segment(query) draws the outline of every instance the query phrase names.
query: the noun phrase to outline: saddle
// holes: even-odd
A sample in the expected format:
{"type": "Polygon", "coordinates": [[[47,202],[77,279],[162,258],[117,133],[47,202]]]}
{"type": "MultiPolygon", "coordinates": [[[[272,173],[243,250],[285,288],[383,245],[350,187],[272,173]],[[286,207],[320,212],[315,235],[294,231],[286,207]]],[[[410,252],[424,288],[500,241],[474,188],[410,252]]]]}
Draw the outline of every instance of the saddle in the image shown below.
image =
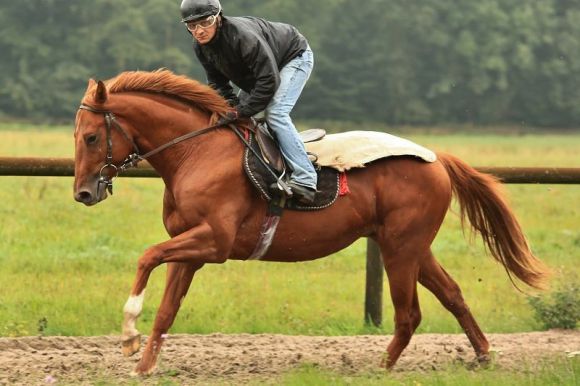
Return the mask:
{"type": "MultiPolygon", "coordinates": [[[[244,169],[253,185],[260,193],[262,197],[271,203],[275,200],[280,203],[279,198],[285,194],[283,186],[291,174],[282,154],[277,140],[265,121],[256,121],[255,129],[249,131],[248,140],[249,148],[246,148],[244,156],[244,169]]],[[[336,201],[339,194],[339,172],[333,169],[316,165],[317,157],[313,154],[309,154],[309,158],[313,163],[318,176],[317,194],[312,204],[306,205],[292,199],[284,200],[284,209],[313,211],[326,208],[336,201]]],[[[322,129],[311,129],[299,133],[304,143],[319,141],[326,135],[326,131],[322,129]]]]}
{"type": "MultiPolygon", "coordinates": [[[[281,175],[286,172],[286,163],[282,155],[279,144],[265,121],[257,121],[255,127],[256,139],[263,159],[277,172],[281,175]]],[[[318,141],[325,137],[326,131],[322,129],[310,129],[305,131],[299,132],[300,137],[304,144],[306,143],[318,141]]],[[[316,162],[316,156],[310,153],[311,161],[316,162]]]]}

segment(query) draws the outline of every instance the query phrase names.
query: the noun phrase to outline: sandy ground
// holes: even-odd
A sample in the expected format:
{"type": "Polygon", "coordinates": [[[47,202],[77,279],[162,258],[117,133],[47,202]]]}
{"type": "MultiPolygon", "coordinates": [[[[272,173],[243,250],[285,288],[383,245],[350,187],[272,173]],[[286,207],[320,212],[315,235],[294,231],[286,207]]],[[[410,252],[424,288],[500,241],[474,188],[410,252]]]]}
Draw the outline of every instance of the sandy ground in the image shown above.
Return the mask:
{"type": "MultiPolygon", "coordinates": [[[[275,381],[278,376],[303,364],[311,364],[346,375],[379,370],[379,363],[389,340],[389,336],[322,337],[274,335],[233,335],[214,334],[210,335],[168,335],[156,374],[140,381],[144,384],[156,384],[163,376],[184,384],[223,382],[241,384],[251,381],[275,381]]],[[[141,354],[125,359],[120,352],[119,336],[97,337],[32,337],[0,339],[0,384],[44,385],[49,384],[90,384],[105,379],[122,384],[134,380],[128,376],[141,354]]],[[[580,331],[550,331],[545,332],[510,334],[488,334],[494,353],[494,367],[512,370],[532,369],[544,358],[554,359],[577,355],[580,350],[580,331]]],[[[474,365],[474,354],[465,335],[425,334],[415,335],[393,371],[398,372],[439,370],[453,363],[470,368],[474,365]]]]}

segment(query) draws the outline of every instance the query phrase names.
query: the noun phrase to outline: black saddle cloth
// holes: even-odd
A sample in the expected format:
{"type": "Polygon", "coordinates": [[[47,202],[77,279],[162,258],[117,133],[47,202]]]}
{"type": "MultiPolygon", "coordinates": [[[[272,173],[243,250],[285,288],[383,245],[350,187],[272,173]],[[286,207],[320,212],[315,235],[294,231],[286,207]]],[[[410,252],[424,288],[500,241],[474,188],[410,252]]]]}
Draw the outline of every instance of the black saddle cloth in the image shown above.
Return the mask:
{"type": "MultiPolygon", "coordinates": [[[[334,169],[323,167],[317,169],[318,181],[317,192],[313,203],[309,205],[303,204],[292,198],[286,202],[285,209],[304,211],[311,211],[323,209],[332,205],[338,197],[339,193],[339,173],[334,169]]],[[[243,167],[251,182],[265,200],[270,201],[274,196],[269,187],[276,182],[274,176],[269,173],[263,163],[259,161],[254,153],[246,148],[244,154],[243,167]]],[[[250,132],[248,141],[251,147],[255,150],[257,154],[261,154],[258,144],[253,133],[250,132]]]]}

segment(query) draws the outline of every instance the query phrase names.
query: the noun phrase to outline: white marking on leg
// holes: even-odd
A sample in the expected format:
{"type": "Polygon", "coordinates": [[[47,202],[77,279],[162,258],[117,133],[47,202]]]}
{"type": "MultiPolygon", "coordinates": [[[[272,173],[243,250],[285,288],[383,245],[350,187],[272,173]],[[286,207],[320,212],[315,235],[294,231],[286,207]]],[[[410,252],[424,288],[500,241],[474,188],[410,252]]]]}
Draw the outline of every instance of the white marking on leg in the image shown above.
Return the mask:
{"type": "Polygon", "coordinates": [[[124,307],[124,312],[127,313],[134,315],[136,318],[141,313],[142,309],[143,301],[144,301],[145,289],[140,295],[136,296],[130,296],[126,303],[124,307]]]}
{"type": "Polygon", "coordinates": [[[135,326],[136,321],[142,310],[145,292],[145,289],[140,295],[134,296],[130,296],[125,305],[123,310],[124,312],[123,335],[123,339],[128,339],[135,336],[139,334],[139,333],[135,326]]]}

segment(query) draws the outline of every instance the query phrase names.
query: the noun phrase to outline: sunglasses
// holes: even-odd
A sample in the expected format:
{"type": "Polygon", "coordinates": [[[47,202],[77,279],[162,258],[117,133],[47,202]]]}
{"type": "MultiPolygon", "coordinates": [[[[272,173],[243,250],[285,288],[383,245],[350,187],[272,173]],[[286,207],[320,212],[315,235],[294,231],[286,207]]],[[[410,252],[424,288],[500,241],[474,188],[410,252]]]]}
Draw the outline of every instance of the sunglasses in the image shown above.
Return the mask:
{"type": "Polygon", "coordinates": [[[187,29],[192,33],[196,31],[198,27],[205,29],[212,27],[216,22],[217,21],[217,17],[216,15],[212,15],[202,20],[193,21],[186,23],[187,29]]]}

